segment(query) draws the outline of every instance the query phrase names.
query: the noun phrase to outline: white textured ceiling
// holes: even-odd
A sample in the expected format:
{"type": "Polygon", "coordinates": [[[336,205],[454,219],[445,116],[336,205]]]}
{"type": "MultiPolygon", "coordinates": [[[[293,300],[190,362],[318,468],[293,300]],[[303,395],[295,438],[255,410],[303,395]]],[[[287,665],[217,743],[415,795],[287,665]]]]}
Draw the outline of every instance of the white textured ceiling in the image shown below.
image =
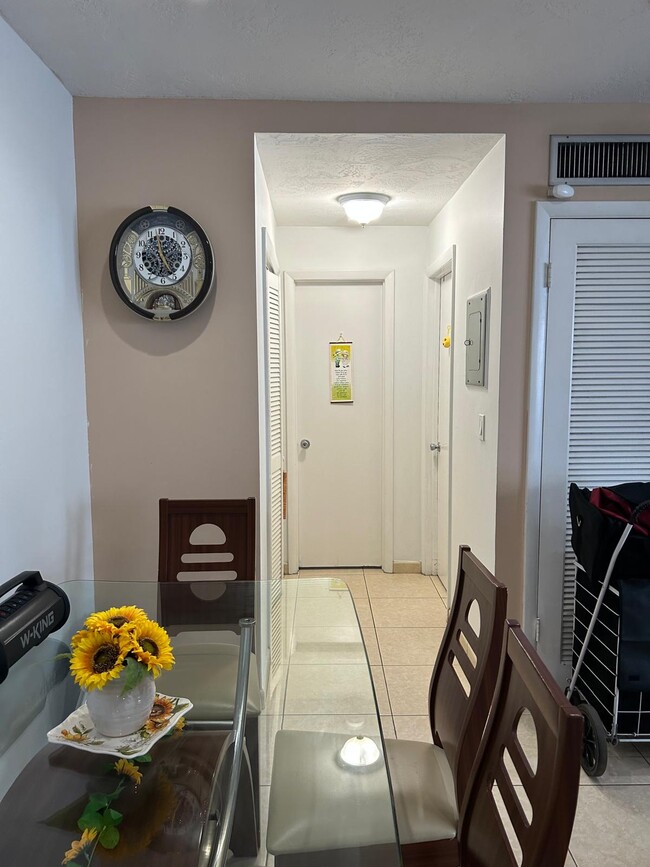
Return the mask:
{"type": "Polygon", "coordinates": [[[0,12],[74,94],[100,96],[371,100],[508,102],[513,101],[646,101],[650,99],[650,5],[648,0],[0,0],[0,12]]]}
{"type": "Polygon", "coordinates": [[[298,226],[346,226],[350,224],[336,198],[345,193],[362,191],[388,194],[392,199],[375,225],[427,225],[497,142],[501,136],[486,134],[373,134],[257,134],[256,141],[278,224],[298,226]]]}

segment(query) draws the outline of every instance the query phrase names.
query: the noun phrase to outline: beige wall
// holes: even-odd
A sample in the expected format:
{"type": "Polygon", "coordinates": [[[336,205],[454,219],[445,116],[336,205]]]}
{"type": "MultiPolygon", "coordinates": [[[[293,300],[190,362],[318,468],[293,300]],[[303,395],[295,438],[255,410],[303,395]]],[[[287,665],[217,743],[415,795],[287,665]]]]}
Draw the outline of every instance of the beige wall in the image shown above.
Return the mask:
{"type": "MultiPolygon", "coordinates": [[[[257,132],[493,132],[506,134],[505,240],[498,457],[496,571],[511,587],[512,612],[520,612],[523,550],[523,479],[526,413],[528,322],[534,201],[546,196],[549,133],[650,133],[650,110],[642,105],[505,105],[168,101],[77,98],[75,102],[79,232],[85,331],[96,574],[98,578],[148,578],[156,575],[157,497],[246,496],[257,493],[257,430],[253,134],[257,132]],[[125,214],[149,202],[177,204],[202,222],[214,244],[219,285],[213,300],[187,321],[164,327],[137,319],[114,295],[108,274],[107,253],[113,231],[125,214]]],[[[648,199],[650,188],[604,188],[577,191],[576,199],[648,199]]]]}

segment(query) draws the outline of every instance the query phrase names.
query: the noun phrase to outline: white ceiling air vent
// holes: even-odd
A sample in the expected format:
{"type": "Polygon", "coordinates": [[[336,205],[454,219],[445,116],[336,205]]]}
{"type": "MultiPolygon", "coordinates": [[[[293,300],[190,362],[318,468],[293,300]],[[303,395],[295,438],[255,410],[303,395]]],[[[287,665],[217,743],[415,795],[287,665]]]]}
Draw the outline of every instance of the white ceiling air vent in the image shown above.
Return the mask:
{"type": "Polygon", "coordinates": [[[564,182],[574,186],[587,185],[639,185],[650,184],[650,135],[595,135],[569,136],[551,135],[549,186],[564,182]]]}

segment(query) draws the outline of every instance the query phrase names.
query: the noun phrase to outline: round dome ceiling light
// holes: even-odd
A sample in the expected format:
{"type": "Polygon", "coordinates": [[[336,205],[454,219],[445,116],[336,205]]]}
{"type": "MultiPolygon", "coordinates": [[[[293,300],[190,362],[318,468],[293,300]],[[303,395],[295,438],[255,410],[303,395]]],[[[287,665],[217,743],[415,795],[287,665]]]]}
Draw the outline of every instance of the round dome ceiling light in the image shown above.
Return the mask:
{"type": "Polygon", "coordinates": [[[391,197],[383,194],[375,193],[359,192],[342,195],[337,198],[338,203],[343,207],[349,220],[356,222],[364,226],[380,217],[386,205],[391,199],[391,197]]]}

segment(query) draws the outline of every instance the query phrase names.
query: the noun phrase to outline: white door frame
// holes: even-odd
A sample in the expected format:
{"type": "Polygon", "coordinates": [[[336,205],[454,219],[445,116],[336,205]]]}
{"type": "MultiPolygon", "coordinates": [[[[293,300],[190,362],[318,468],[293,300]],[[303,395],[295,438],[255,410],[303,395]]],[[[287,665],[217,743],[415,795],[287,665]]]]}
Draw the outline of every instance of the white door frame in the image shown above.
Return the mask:
{"type": "Polygon", "coordinates": [[[394,360],[395,294],[395,271],[352,271],[348,272],[284,272],[284,299],[285,325],[287,464],[288,477],[287,502],[287,540],[289,573],[294,574],[299,570],[299,519],[297,394],[295,316],[295,291],[300,285],[319,284],[376,284],[382,293],[382,464],[382,570],[393,573],[394,527],[394,360]]]}
{"type": "MultiPolygon", "coordinates": [[[[452,439],[451,435],[453,402],[455,299],[455,272],[456,248],[454,244],[427,268],[423,291],[423,319],[422,432],[422,460],[423,464],[421,494],[421,533],[422,573],[428,575],[435,574],[437,570],[438,553],[437,522],[438,517],[437,500],[437,469],[430,457],[430,443],[438,438],[438,348],[443,337],[442,330],[443,326],[440,320],[441,284],[443,278],[451,274],[452,339],[450,351],[450,406],[448,440],[449,444],[449,537],[446,544],[450,550],[451,531],[452,463],[452,439]],[[431,336],[437,333],[437,342],[431,336]]],[[[449,555],[448,564],[452,562],[449,555]]]]}
{"type": "MultiPolygon", "coordinates": [[[[650,218],[650,202],[631,202],[601,201],[597,202],[536,202],[536,220],[534,244],[534,264],[531,307],[530,364],[524,526],[523,627],[530,639],[536,639],[539,604],[539,556],[543,443],[542,434],[544,403],[548,290],[546,286],[546,266],[550,258],[551,220],[566,219],[599,219],[650,218]]],[[[544,609],[553,611],[553,616],[560,620],[562,601],[559,597],[554,603],[557,609],[547,605],[544,609]]]]}

